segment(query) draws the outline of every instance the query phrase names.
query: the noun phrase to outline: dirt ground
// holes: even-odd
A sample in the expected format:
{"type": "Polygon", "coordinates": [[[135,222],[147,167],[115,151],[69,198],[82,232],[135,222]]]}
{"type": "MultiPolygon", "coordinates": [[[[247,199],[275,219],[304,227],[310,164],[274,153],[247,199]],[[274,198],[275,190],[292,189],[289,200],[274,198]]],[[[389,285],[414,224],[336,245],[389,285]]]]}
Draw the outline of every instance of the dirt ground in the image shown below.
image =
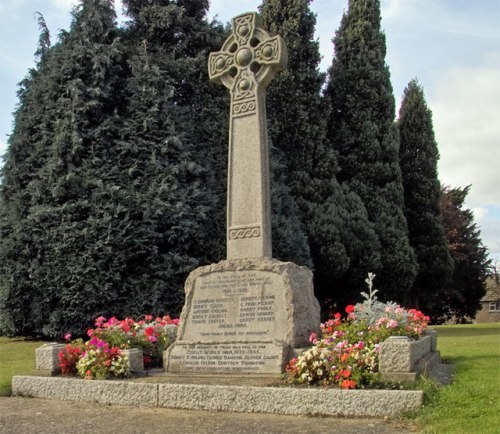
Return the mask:
{"type": "Polygon", "coordinates": [[[172,432],[176,434],[217,433],[239,434],[270,433],[305,433],[324,434],[328,433],[357,434],[404,434],[417,432],[415,427],[407,423],[399,423],[395,420],[373,419],[351,419],[324,417],[308,417],[265,414],[247,414],[164,409],[116,406],[79,402],[59,401],[35,398],[15,397],[0,397],[0,433],[25,434],[63,434],[97,433],[150,434],[172,432]]]}

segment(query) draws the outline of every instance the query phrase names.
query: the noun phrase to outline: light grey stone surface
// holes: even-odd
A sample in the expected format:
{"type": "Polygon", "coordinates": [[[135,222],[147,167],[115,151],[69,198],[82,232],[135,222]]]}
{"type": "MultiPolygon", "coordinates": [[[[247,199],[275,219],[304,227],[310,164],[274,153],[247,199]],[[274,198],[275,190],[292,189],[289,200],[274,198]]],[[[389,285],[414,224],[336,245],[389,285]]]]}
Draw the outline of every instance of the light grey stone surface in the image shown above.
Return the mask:
{"type": "Polygon", "coordinates": [[[56,343],[49,343],[43,345],[35,350],[36,362],[36,370],[40,371],[41,375],[53,375],[57,374],[61,372],[59,364],[59,360],[58,356],[59,352],[65,350],[65,345],[56,343]]]}
{"type": "Polygon", "coordinates": [[[147,383],[124,381],[85,380],[69,378],[14,376],[12,384],[13,396],[27,396],[72,401],[97,402],[105,404],[111,404],[219,411],[253,413],[271,413],[293,415],[309,415],[375,417],[396,415],[402,412],[416,410],[422,405],[423,395],[422,391],[408,390],[348,390],[317,388],[223,386],[215,385],[147,383]]]}
{"type": "Polygon", "coordinates": [[[107,404],[112,404],[142,406],[157,406],[158,388],[157,384],[140,383],[114,380],[115,381],[103,380],[87,380],[74,378],[23,376],[14,376],[12,380],[12,394],[15,396],[26,396],[73,401],[96,402],[107,404]]]}
{"type": "Polygon", "coordinates": [[[430,336],[431,340],[430,350],[433,352],[437,351],[437,332],[435,329],[429,328],[424,332],[424,335],[426,335],[430,336]]]}
{"type": "Polygon", "coordinates": [[[210,80],[222,84],[229,89],[231,97],[230,109],[227,205],[227,259],[234,259],[258,257],[272,257],[271,234],[271,219],[269,161],[265,96],[265,89],[276,73],[284,68],[287,62],[287,53],[284,40],[279,36],[271,37],[262,27],[262,21],[258,14],[250,12],[233,18],[232,32],[218,52],[210,53],[208,67],[210,80]]]}
{"type": "Polygon", "coordinates": [[[135,373],[140,375],[144,374],[144,367],[143,350],[136,348],[132,348],[130,349],[126,349],[122,350],[122,354],[127,357],[128,361],[129,369],[131,373],[135,373]]]}
{"type": "Polygon", "coordinates": [[[418,409],[422,403],[422,391],[368,390],[347,390],[316,388],[296,388],[224,386],[202,385],[160,384],[159,389],[159,406],[172,408],[197,409],[216,411],[277,413],[281,414],[298,415],[362,416],[377,416],[394,415],[406,411],[418,409]]]}
{"type": "Polygon", "coordinates": [[[185,285],[186,295],[176,342],[166,351],[164,367],[169,372],[245,372],[280,373],[289,360],[291,349],[308,345],[310,333],[319,331],[320,307],[314,296],[311,271],[305,267],[266,258],[251,258],[239,260],[229,260],[196,269],[189,276],[185,285]]]}
{"type": "Polygon", "coordinates": [[[380,348],[380,354],[379,367],[382,378],[387,381],[402,382],[413,382],[422,374],[429,374],[440,362],[439,352],[436,351],[437,345],[437,334],[433,329],[425,333],[420,339],[414,340],[407,337],[393,336],[381,343],[380,348]]]}
{"type": "Polygon", "coordinates": [[[419,340],[414,340],[407,337],[394,336],[387,339],[380,344],[380,372],[414,372],[417,362],[425,355],[431,351],[431,342],[432,338],[428,335],[424,335],[419,340]]]}

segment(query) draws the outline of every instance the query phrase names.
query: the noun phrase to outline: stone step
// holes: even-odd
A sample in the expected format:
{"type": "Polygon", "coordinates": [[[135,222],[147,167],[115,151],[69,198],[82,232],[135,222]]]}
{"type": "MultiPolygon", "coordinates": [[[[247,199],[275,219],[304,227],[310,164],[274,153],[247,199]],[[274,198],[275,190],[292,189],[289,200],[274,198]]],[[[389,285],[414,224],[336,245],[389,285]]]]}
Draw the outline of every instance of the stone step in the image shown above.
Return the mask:
{"type": "Polygon", "coordinates": [[[391,416],[419,409],[423,401],[423,392],[418,390],[346,390],[316,387],[275,387],[203,384],[179,384],[172,382],[152,382],[121,380],[87,380],[76,378],[22,376],[14,376],[12,380],[12,392],[14,396],[24,396],[71,401],[96,402],[106,404],[187,409],[249,413],[269,413],[293,415],[317,415],[347,417],[376,417],[391,416]]]}

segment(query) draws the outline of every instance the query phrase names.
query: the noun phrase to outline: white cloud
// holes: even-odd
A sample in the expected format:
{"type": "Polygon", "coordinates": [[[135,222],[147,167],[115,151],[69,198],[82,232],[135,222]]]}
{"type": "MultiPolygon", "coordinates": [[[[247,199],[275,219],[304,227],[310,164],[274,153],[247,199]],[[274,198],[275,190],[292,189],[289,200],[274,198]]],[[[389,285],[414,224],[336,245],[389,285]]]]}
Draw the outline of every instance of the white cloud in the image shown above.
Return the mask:
{"type": "Polygon", "coordinates": [[[444,183],[453,186],[473,185],[467,201],[475,206],[484,206],[488,204],[500,204],[500,196],[498,192],[500,184],[500,172],[497,165],[500,160],[500,135],[498,129],[498,121],[500,117],[500,55],[491,55],[483,66],[458,68],[443,72],[434,90],[430,106],[433,111],[434,127],[441,156],[439,171],[441,179],[444,183]]]}
{"type": "MultiPolygon", "coordinates": [[[[7,148],[7,143],[2,140],[0,140],[0,157],[4,154],[7,148]]],[[[1,159],[0,161],[0,166],[1,164],[1,159]]]]}
{"type": "Polygon", "coordinates": [[[50,0],[50,2],[54,7],[58,9],[62,12],[66,13],[70,11],[76,5],[78,0],[50,0]]]}
{"type": "Polygon", "coordinates": [[[484,207],[472,208],[474,215],[474,220],[481,231],[481,239],[484,245],[488,247],[491,258],[496,258],[500,260],[500,206],[494,206],[492,207],[484,207]]]}

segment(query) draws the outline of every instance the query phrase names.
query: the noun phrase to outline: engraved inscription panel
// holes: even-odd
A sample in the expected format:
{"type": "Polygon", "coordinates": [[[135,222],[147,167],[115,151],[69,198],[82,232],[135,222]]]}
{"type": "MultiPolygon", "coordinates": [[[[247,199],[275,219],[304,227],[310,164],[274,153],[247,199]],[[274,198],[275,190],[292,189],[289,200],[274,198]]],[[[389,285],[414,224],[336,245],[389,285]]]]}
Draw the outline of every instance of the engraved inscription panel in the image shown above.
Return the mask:
{"type": "Polygon", "coordinates": [[[234,373],[280,372],[282,360],[283,352],[282,348],[274,344],[264,343],[247,343],[243,344],[235,343],[230,343],[226,344],[216,344],[208,345],[202,344],[184,345],[176,346],[170,357],[169,372],[185,372],[234,373]]]}
{"type": "Polygon", "coordinates": [[[253,342],[257,341],[282,340],[286,339],[286,312],[282,277],[271,272],[252,270],[234,271],[216,272],[201,276],[196,279],[193,294],[189,310],[186,315],[184,333],[182,339],[188,341],[223,342],[238,341],[253,342]]]}

